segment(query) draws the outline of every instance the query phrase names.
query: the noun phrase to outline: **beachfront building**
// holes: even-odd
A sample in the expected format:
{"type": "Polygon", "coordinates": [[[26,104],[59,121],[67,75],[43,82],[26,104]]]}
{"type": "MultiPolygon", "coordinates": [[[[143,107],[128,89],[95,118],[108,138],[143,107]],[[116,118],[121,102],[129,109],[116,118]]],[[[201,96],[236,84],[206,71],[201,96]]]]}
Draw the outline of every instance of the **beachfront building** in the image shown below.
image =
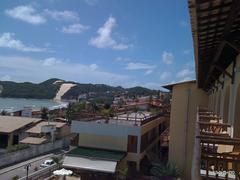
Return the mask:
{"type": "Polygon", "coordinates": [[[165,130],[168,117],[163,115],[153,115],[149,112],[145,111],[139,112],[126,112],[120,113],[113,117],[107,118],[99,117],[95,116],[91,118],[81,118],[72,120],[71,129],[71,133],[78,133],[78,147],[67,154],[64,160],[63,165],[64,167],[74,169],[75,172],[81,172],[81,177],[86,172],[95,172],[94,174],[102,173],[115,175],[118,168],[130,167],[128,169],[135,171],[140,169],[144,158],[149,158],[147,159],[155,158],[153,154],[159,155],[160,143],[160,135],[165,130]]]}
{"type": "Polygon", "coordinates": [[[194,47],[196,70],[196,81],[190,81],[181,83],[171,84],[164,87],[172,91],[172,99],[170,121],[169,162],[178,166],[182,173],[184,179],[216,178],[235,179],[239,179],[240,163],[240,153],[239,149],[240,143],[240,76],[240,30],[240,0],[188,0],[191,20],[194,47]]]}

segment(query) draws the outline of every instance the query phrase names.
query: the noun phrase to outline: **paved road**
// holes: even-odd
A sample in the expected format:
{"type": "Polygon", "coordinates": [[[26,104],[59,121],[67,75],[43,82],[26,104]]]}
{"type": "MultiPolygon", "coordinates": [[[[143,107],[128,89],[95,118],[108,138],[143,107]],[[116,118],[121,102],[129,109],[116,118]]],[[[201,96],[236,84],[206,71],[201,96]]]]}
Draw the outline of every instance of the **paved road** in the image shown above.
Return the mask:
{"type": "Polygon", "coordinates": [[[11,180],[13,177],[18,176],[19,178],[22,177],[26,176],[27,171],[26,170],[24,167],[25,167],[25,165],[30,163],[31,165],[30,169],[29,170],[29,174],[34,173],[36,169],[35,170],[36,166],[38,170],[41,168],[40,166],[43,161],[49,159],[55,155],[51,153],[46,155],[37,157],[20,163],[14,165],[0,170],[0,180],[11,180]]]}

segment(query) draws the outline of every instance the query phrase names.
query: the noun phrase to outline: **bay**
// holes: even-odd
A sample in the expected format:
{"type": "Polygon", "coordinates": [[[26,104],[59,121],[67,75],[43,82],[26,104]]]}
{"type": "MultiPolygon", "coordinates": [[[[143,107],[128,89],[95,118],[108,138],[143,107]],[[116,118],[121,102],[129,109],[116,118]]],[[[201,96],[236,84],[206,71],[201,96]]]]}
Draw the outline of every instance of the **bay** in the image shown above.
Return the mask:
{"type": "Polygon", "coordinates": [[[54,109],[62,107],[66,107],[68,103],[66,102],[59,102],[47,99],[33,99],[15,98],[0,98],[0,111],[5,110],[11,112],[23,109],[25,107],[33,107],[31,108],[38,110],[42,108],[40,107],[46,107],[50,109],[54,109]]]}

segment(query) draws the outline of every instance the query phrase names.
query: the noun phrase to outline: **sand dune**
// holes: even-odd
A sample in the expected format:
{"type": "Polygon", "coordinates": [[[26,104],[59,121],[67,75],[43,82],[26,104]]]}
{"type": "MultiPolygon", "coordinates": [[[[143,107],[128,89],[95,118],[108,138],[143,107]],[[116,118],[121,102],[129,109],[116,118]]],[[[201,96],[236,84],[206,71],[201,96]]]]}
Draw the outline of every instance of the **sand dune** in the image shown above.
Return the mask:
{"type": "Polygon", "coordinates": [[[54,100],[61,100],[61,97],[70,89],[75,86],[76,86],[76,84],[68,83],[63,83],[60,88],[55,97],[54,100]]]}

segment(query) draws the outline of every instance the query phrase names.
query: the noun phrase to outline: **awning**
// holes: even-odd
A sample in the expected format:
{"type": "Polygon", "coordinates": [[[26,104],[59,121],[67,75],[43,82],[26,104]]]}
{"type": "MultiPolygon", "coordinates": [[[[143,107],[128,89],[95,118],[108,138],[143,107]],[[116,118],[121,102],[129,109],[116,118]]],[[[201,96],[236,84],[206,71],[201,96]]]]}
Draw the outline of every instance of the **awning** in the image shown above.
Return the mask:
{"type": "Polygon", "coordinates": [[[83,157],[65,156],[63,164],[63,167],[70,168],[82,169],[92,171],[96,171],[110,173],[115,173],[117,164],[117,161],[110,161],[95,159],[87,158],[83,157]]]}

